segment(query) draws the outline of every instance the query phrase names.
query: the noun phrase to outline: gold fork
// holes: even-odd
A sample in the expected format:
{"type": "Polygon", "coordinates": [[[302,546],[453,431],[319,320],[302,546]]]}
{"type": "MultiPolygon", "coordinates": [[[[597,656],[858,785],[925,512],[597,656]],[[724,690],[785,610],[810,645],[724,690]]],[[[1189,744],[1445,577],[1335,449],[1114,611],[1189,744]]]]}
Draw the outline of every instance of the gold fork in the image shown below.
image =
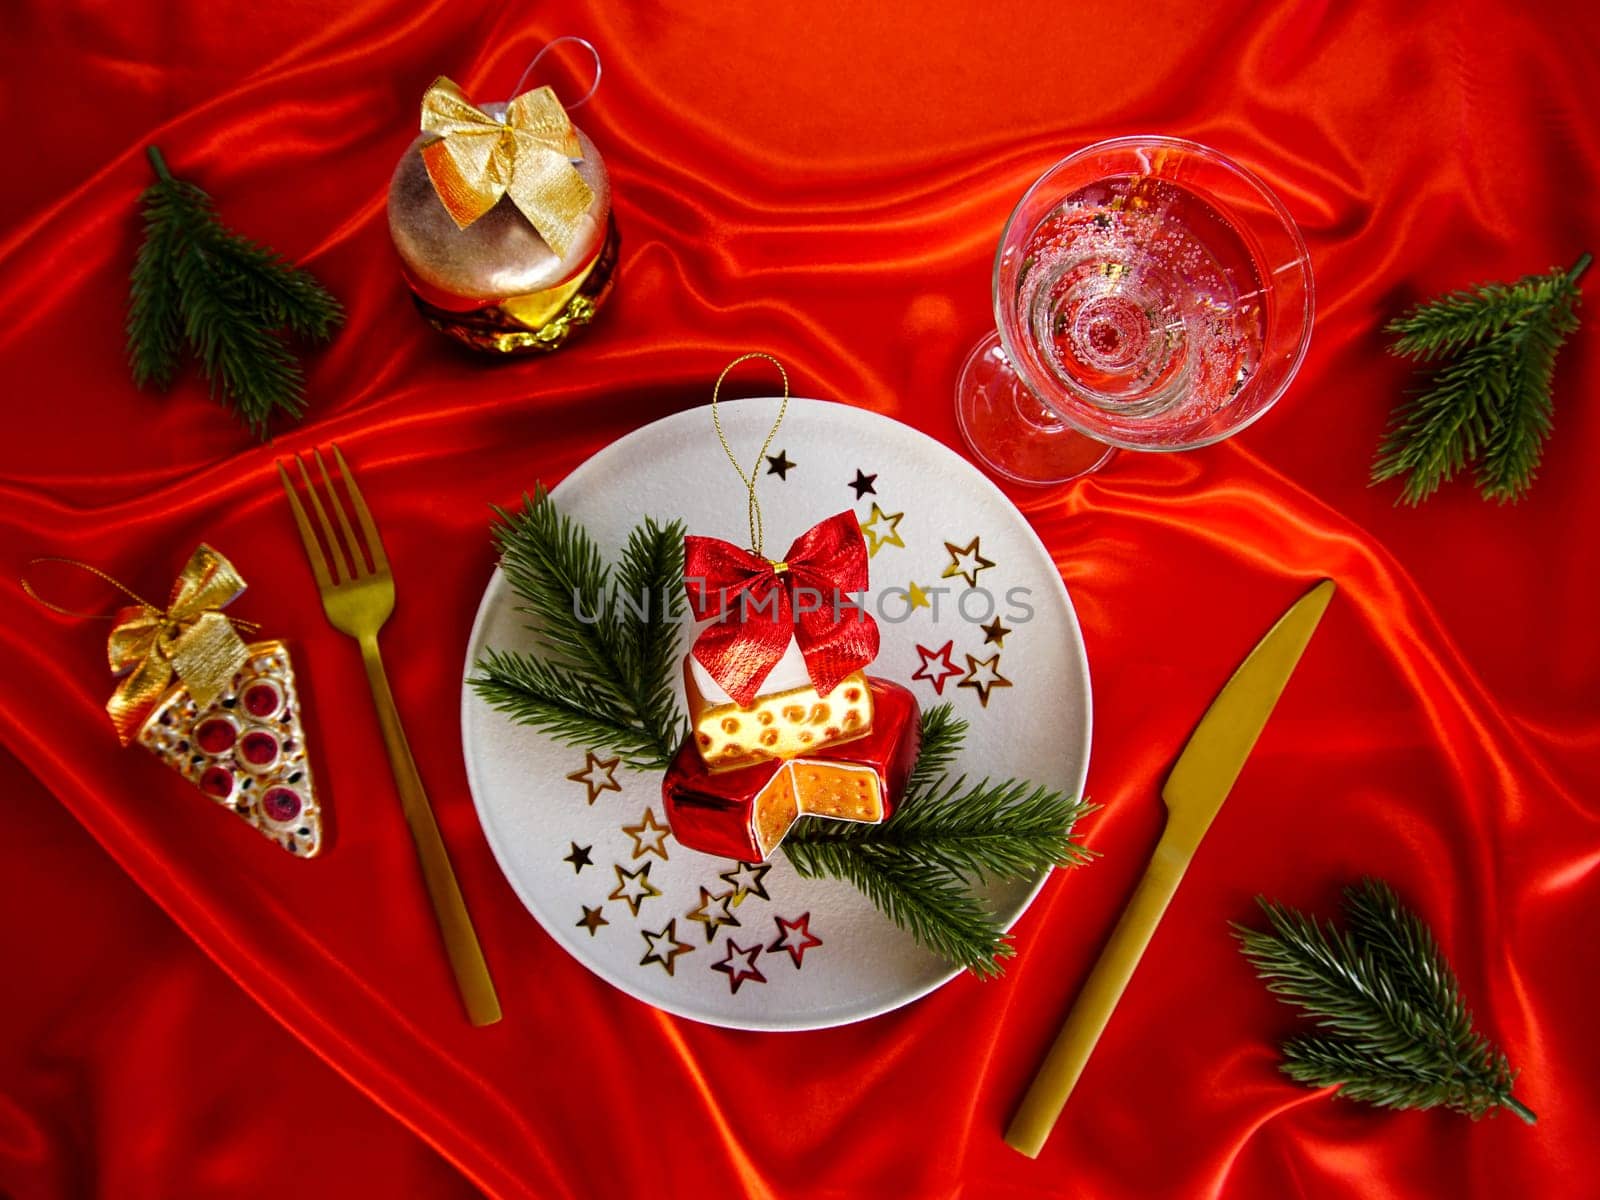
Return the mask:
{"type": "Polygon", "coordinates": [[[380,655],[377,636],[394,609],[395,587],[380,536],[354,477],[336,444],[330,447],[363,536],[359,542],[319,450],[312,451],[329,506],[336,515],[349,555],[347,559],[303,459],[293,457],[329,553],[326,557],[282,461],[276,464],[308,557],[329,622],[334,628],[358,641],[391,767],[455,978],[470,1020],[479,1027],[499,1021],[502,1015],[496,992],[430,805],[411,754],[380,655]]]}

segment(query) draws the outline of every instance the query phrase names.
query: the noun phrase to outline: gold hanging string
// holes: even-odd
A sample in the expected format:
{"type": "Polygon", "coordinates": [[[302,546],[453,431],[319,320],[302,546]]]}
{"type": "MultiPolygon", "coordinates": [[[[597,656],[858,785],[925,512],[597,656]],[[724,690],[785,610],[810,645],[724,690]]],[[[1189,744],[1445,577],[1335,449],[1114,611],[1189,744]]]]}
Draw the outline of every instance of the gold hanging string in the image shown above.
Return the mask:
{"type": "MultiPolygon", "coordinates": [[[[780,361],[772,355],[762,352],[751,352],[736,358],[723,369],[714,386],[711,407],[713,422],[724,452],[747,490],[748,500],[748,514],[752,553],[764,558],[762,517],[757,492],[758,471],[784,418],[790,396],[790,388],[787,373],[780,361]],[[741,364],[754,359],[765,359],[776,367],[783,381],[783,396],[778,415],[767,435],[753,466],[747,475],[736,458],[721,425],[718,404],[721,387],[728,374],[741,364]]],[[[769,560],[779,574],[787,570],[787,563],[769,560]]]]}
{"type": "MultiPolygon", "coordinates": [[[[153,612],[161,612],[159,608],[141,597],[112,576],[82,561],[61,557],[47,556],[32,559],[28,564],[29,568],[44,563],[62,563],[87,572],[110,584],[142,607],[153,612]]],[[[116,620],[115,615],[106,613],[80,612],[63,607],[43,598],[34,587],[25,574],[19,578],[22,590],[31,598],[45,608],[62,615],[78,619],[95,620],[116,620]]]]}

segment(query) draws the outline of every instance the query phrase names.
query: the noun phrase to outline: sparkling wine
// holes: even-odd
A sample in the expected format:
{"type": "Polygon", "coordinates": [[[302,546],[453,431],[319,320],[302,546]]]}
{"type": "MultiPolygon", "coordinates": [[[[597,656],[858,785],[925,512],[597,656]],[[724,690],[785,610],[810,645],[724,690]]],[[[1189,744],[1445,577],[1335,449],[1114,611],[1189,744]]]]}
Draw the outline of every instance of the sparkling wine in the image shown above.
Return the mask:
{"type": "Polygon", "coordinates": [[[1222,412],[1244,389],[1260,363],[1267,334],[1262,274],[1241,233],[1207,200],[1180,185],[1150,176],[1118,175],[1096,181],[1069,194],[1038,223],[1022,245],[1016,312],[1026,321],[1029,349],[1063,388],[1104,411],[1143,422],[1192,421],[1222,412]]]}

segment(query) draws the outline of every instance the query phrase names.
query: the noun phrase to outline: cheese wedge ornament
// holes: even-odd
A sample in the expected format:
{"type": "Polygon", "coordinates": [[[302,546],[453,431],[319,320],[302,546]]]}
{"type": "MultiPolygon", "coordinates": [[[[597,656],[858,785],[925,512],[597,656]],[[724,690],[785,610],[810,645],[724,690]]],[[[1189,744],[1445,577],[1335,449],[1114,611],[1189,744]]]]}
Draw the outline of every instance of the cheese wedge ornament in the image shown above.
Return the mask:
{"type": "Polygon", "coordinates": [[[761,691],[748,706],[713,698],[721,690],[697,677],[703,672],[690,656],[685,662],[685,692],[695,744],[707,767],[714,771],[734,769],[770,759],[783,759],[863,736],[872,729],[872,696],[865,674],[853,673],[825,696],[808,682],[800,686],[761,691]]]}
{"type": "MultiPolygon", "coordinates": [[[[99,570],[74,560],[44,559],[78,567],[111,584],[137,602],[116,612],[107,648],[109,664],[119,683],[106,706],[121,744],[141,744],[206,795],[296,857],[314,858],[324,846],[322,815],[309,765],[299,692],[287,645],[279,641],[244,642],[239,630],[255,631],[255,625],[221,613],[247,586],[229,561],[204,543],[195,550],[174,585],[166,608],[155,606],[99,570]]],[[[47,607],[70,616],[83,616],[44,600],[24,581],[26,590],[47,607]]]]}
{"type": "Polygon", "coordinates": [[[869,678],[874,704],[874,726],[865,735],[814,748],[790,758],[775,758],[732,770],[713,770],[705,762],[692,738],[684,743],[669,766],[663,786],[664,801],[674,836],[684,846],[743,861],[760,861],[770,857],[798,818],[808,815],[875,825],[889,818],[905,786],[920,749],[920,716],[915,698],[908,690],[886,679],[869,678]]]}

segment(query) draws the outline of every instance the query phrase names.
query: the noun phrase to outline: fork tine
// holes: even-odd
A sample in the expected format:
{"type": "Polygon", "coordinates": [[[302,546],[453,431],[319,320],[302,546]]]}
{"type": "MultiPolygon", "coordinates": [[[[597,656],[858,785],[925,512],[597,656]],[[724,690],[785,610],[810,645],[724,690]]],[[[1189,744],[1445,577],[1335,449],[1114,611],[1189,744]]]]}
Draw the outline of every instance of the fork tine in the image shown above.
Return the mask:
{"type": "Polygon", "coordinates": [[[376,572],[388,571],[388,564],[381,538],[353,474],[336,443],[329,444],[365,537],[366,547],[376,572]]]}
{"type": "Polygon", "coordinates": [[[342,584],[348,580],[350,576],[338,539],[318,497],[317,491],[300,456],[296,455],[295,461],[317,519],[332,556],[337,582],[342,584]]]}
{"type": "Polygon", "coordinates": [[[346,507],[340,499],[319,449],[313,449],[313,455],[324,484],[329,505],[337,516],[348,550],[354,578],[365,578],[369,573],[366,560],[363,555],[346,511],[346,507]]]}
{"type": "Polygon", "coordinates": [[[327,562],[298,497],[292,480],[284,468],[280,460],[275,465],[281,480],[314,575],[319,591],[325,591],[332,586],[329,576],[327,562]]]}

